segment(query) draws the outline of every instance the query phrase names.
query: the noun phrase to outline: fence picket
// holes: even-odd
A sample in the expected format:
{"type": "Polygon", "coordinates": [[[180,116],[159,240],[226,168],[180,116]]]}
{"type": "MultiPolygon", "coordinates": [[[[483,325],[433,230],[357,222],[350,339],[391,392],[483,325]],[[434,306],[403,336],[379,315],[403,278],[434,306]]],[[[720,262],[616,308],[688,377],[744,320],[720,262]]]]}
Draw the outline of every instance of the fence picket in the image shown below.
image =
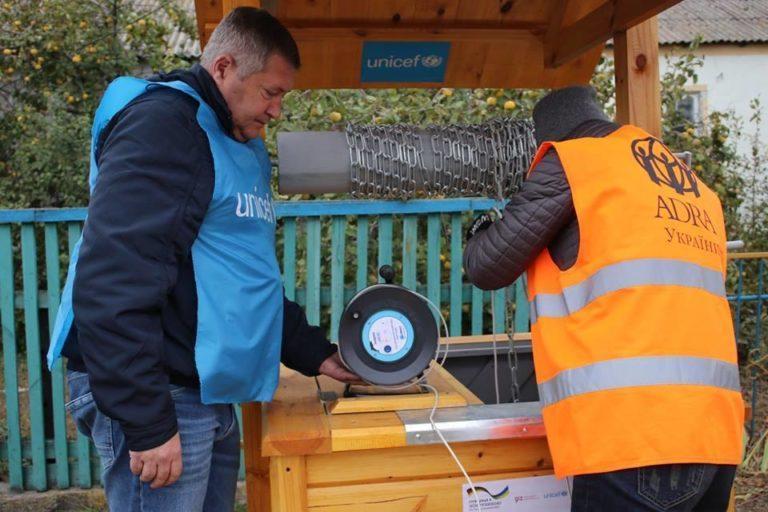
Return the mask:
{"type": "MultiPolygon", "coordinates": [[[[91,440],[87,437],[78,431],[76,444],[77,464],[77,477],[78,485],[82,488],[88,488],[92,487],[93,483],[91,468],[91,440]]],[[[71,259],[74,248],[80,237],[82,229],[80,222],[67,222],[68,248],[71,259]]]]}
{"type": "Polygon", "coordinates": [[[3,223],[0,227],[0,321],[2,325],[3,365],[5,384],[6,418],[8,433],[7,437],[8,469],[9,486],[11,490],[18,491],[23,490],[24,486],[18,388],[18,377],[15,318],[14,309],[15,296],[13,252],[13,244],[11,226],[3,223]]]}
{"type": "MultiPolygon", "coordinates": [[[[427,218],[427,298],[440,309],[441,307],[441,291],[440,287],[441,273],[441,221],[440,214],[429,214],[427,218]]],[[[443,332],[442,323],[439,327],[440,336],[447,336],[448,334],[443,332]]],[[[439,317],[438,312],[432,311],[437,320],[439,317]]]]}
{"type": "Polygon", "coordinates": [[[331,235],[331,335],[330,339],[333,341],[338,341],[338,328],[344,305],[344,282],[345,254],[346,244],[345,240],[346,230],[346,217],[340,216],[336,216],[332,218],[331,235]]]}
{"type": "Polygon", "coordinates": [[[417,278],[417,259],[418,237],[418,217],[414,215],[406,215],[403,220],[402,261],[402,282],[405,287],[412,290],[416,290],[417,278]]]}
{"type": "Polygon", "coordinates": [[[366,287],[368,283],[368,234],[369,224],[367,216],[362,216],[357,218],[357,232],[356,255],[356,290],[359,291],[366,287]]]}
{"type": "Polygon", "coordinates": [[[285,294],[288,299],[294,301],[296,288],[296,218],[285,218],[283,226],[283,278],[285,294]]]}
{"type": "Polygon", "coordinates": [[[27,358],[28,392],[29,402],[32,457],[32,488],[41,491],[47,490],[43,401],[43,388],[39,323],[37,255],[35,225],[30,223],[21,225],[22,263],[22,275],[25,331],[27,358]]]}
{"type": "MultiPolygon", "coordinates": [[[[393,228],[393,221],[392,216],[386,215],[381,215],[378,220],[378,269],[383,265],[392,265],[393,228]]],[[[379,277],[379,282],[383,282],[383,279],[379,277]]]]}
{"type": "Polygon", "coordinates": [[[312,325],[318,326],[320,323],[320,296],[321,274],[320,261],[321,263],[321,225],[320,218],[316,217],[309,217],[306,222],[307,237],[306,248],[306,262],[307,268],[306,291],[306,311],[308,322],[312,325]]]}
{"type": "Polygon", "coordinates": [[[461,214],[452,214],[451,219],[450,263],[451,261],[450,276],[450,332],[451,336],[460,336],[462,333],[462,270],[463,263],[462,258],[462,219],[461,214]]]}
{"type": "MultiPolygon", "coordinates": [[[[65,389],[65,376],[63,361],[60,357],[54,364],[51,376],[54,437],[56,466],[56,484],[58,488],[65,489],[69,487],[69,475],[68,452],[66,432],[65,389]]],[[[59,304],[60,292],[60,269],[58,228],[56,223],[45,223],[45,253],[48,308],[49,341],[51,337],[59,304]]]]}

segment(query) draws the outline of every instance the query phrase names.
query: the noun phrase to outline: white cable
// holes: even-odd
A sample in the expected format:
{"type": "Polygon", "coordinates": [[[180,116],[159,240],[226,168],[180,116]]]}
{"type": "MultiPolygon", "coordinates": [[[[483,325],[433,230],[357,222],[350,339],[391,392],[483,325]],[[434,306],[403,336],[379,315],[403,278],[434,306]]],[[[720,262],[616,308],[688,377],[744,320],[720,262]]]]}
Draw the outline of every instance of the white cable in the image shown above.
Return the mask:
{"type": "Polygon", "coordinates": [[[434,419],[435,414],[439,404],[439,391],[434,387],[428,384],[422,384],[422,387],[429,389],[435,394],[435,402],[430,412],[429,419],[430,424],[433,430],[442,442],[459,468],[472,491],[472,493],[476,503],[478,512],[481,510],[481,504],[474,483],[461,462],[437,425],[434,419]]]}
{"type": "MultiPolygon", "coordinates": [[[[463,465],[438,427],[434,419],[435,414],[439,405],[439,391],[433,386],[423,382],[431,371],[433,367],[428,367],[417,380],[401,386],[377,386],[389,390],[398,390],[417,385],[429,390],[435,395],[435,402],[430,412],[429,421],[432,428],[446,448],[459,468],[471,489],[476,503],[478,512],[481,510],[480,501],[473,482],[463,465]]],[[[407,290],[428,304],[438,315],[442,323],[445,335],[445,339],[449,340],[449,331],[447,323],[442,312],[431,300],[424,296],[411,290],[407,290]]],[[[450,343],[446,342],[442,358],[438,361],[440,346],[439,336],[434,360],[443,368],[449,351],[450,343]]]]}

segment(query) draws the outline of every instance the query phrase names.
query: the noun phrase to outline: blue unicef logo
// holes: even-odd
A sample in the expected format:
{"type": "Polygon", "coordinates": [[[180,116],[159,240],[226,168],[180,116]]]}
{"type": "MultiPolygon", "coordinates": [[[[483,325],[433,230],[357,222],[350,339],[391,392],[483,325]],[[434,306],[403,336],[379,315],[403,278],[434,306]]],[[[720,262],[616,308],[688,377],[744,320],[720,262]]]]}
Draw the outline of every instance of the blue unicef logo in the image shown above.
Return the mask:
{"type": "Polygon", "coordinates": [[[427,55],[422,58],[422,63],[424,67],[433,68],[440,66],[443,62],[443,58],[437,55],[427,55]]]}
{"type": "Polygon", "coordinates": [[[361,82],[365,82],[440,83],[444,81],[447,65],[449,61],[450,42],[442,41],[429,42],[411,41],[364,41],[361,65],[361,82]]]}

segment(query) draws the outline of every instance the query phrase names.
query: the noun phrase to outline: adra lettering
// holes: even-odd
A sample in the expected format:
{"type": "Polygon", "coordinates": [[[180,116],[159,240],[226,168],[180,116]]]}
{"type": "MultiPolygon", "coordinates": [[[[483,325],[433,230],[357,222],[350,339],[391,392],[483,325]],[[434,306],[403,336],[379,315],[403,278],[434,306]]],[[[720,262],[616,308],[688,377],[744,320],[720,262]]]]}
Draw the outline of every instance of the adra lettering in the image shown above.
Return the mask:
{"type": "Polygon", "coordinates": [[[671,197],[664,197],[659,195],[657,201],[657,212],[655,218],[667,219],[692,225],[696,227],[702,228],[714,234],[718,234],[708,213],[705,209],[701,209],[694,204],[671,197]]]}
{"type": "Polygon", "coordinates": [[[237,217],[257,218],[275,224],[275,216],[271,197],[267,192],[263,197],[249,193],[237,193],[237,200],[236,213],[237,217]]]}

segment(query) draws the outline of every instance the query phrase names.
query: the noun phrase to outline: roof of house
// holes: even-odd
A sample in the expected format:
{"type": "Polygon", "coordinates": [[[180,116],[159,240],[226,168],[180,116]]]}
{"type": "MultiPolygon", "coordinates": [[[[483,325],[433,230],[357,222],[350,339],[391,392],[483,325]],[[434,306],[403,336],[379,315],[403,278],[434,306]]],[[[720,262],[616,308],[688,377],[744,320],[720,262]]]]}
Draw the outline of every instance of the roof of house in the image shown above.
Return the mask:
{"type": "Polygon", "coordinates": [[[659,44],[682,44],[689,43],[700,37],[702,43],[768,43],[768,0],[684,0],[659,15],[659,44]]]}
{"type": "MultiPolygon", "coordinates": [[[[704,44],[727,43],[741,44],[746,43],[768,43],[768,0],[684,0],[659,15],[659,43],[663,45],[687,44],[699,37],[704,44]]],[[[175,29],[168,38],[169,48],[176,54],[192,57],[200,55],[199,40],[175,29]]],[[[195,13],[195,0],[174,0],[188,11],[194,19],[195,13]]],[[[143,3],[150,4],[159,0],[143,0],[143,3]]]]}

